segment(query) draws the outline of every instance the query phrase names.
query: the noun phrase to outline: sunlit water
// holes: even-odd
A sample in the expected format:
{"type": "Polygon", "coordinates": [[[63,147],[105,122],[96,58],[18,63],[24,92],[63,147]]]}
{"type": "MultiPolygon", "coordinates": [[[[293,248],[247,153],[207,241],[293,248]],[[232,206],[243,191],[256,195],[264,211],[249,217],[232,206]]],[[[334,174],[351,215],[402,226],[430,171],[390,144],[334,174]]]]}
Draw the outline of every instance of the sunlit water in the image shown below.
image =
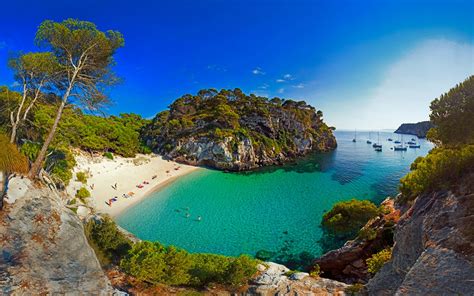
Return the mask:
{"type": "MultiPolygon", "coordinates": [[[[367,143],[368,133],[357,133],[357,142],[353,143],[354,132],[336,131],[338,147],[334,152],[310,156],[295,163],[279,167],[265,168],[257,171],[244,173],[228,173],[212,170],[201,170],[181,178],[128,210],[116,219],[118,224],[142,239],[175,245],[192,252],[204,252],[237,255],[243,253],[254,255],[260,250],[275,252],[273,260],[282,261],[290,256],[304,252],[308,255],[317,256],[322,252],[320,241],[322,234],[320,224],[323,213],[331,208],[334,203],[352,198],[369,199],[379,204],[387,195],[396,195],[399,179],[409,171],[410,164],[416,157],[426,155],[433,145],[425,140],[417,140],[421,145],[420,149],[409,149],[405,152],[394,151],[390,149],[394,144],[385,140],[389,138],[398,139],[399,135],[380,131],[380,137],[383,148],[383,152],[377,152],[367,143]]],[[[403,141],[408,141],[413,137],[405,135],[403,141]]],[[[377,133],[372,133],[372,140],[377,140],[377,133]]]]}

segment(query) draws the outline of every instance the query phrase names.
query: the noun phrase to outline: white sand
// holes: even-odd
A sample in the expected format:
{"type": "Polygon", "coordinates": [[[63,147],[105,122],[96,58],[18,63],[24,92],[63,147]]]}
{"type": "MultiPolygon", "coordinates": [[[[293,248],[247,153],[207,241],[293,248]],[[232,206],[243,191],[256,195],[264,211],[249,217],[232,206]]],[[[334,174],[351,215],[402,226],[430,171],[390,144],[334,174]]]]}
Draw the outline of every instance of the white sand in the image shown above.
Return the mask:
{"type": "Polygon", "coordinates": [[[72,196],[75,196],[76,191],[84,185],[91,193],[91,198],[88,199],[88,204],[95,208],[96,212],[108,214],[113,217],[119,214],[128,207],[139,202],[151,193],[168,184],[177,178],[198,169],[197,167],[179,164],[172,161],[168,161],[157,155],[138,155],[134,158],[124,158],[115,156],[114,160],[110,160],[101,156],[91,157],[82,153],[76,156],[77,165],[74,169],[74,173],[81,171],[88,172],[89,176],[86,186],[75,179],[75,174],[67,189],[68,193],[72,196]],[[113,202],[110,207],[105,202],[114,197],[117,197],[117,201],[113,202]],[[124,198],[123,195],[131,192],[135,193],[132,197],[124,198]],[[143,188],[136,188],[137,184],[142,184],[143,188]],[[146,180],[151,184],[143,184],[146,180]],[[117,189],[112,188],[116,183],[117,189]],[[151,178],[156,175],[155,179],[151,178]]]}

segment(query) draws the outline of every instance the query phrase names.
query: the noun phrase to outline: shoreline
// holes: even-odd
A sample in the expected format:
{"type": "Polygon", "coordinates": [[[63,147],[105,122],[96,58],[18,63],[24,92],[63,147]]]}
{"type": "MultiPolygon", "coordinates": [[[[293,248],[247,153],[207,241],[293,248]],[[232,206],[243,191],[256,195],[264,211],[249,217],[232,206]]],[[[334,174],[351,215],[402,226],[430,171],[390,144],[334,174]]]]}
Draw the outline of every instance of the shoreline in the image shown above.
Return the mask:
{"type": "Polygon", "coordinates": [[[196,170],[191,170],[186,172],[186,173],[174,176],[169,177],[171,178],[166,179],[147,190],[143,191],[143,194],[139,196],[139,198],[134,199],[124,208],[118,209],[120,210],[115,211],[113,217],[111,214],[111,217],[115,219],[124,213],[129,209],[134,206],[142,202],[148,198],[154,193],[161,190],[170,185],[176,181],[181,177],[183,177],[199,169],[200,168],[196,167],[196,170]]]}
{"type": "Polygon", "coordinates": [[[156,154],[148,155],[139,154],[135,157],[131,158],[127,158],[115,156],[113,160],[108,159],[102,156],[96,156],[92,157],[84,152],[79,152],[75,154],[76,164],[74,168],[74,175],[66,189],[70,196],[74,197],[76,193],[81,187],[85,187],[91,194],[91,198],[87,198],[87,205],[93,208],[97,213],[108,214],[114,219],[131,207],[139,203],[148,197],[153,193],[161,189],[175,181],[179,178],[202,168],[178,163],[170,160],[166,160],[161,156],[156,154]],[[76,175],[79,172],[85,172],[89,176],[85,185],[77,180],[76,175]],[[123,196],[133,191],[133,195],[129,197],[123,196]],[[107,204],[111,199],[115,199],[110,206],[107,204]],[[143,188],[137,188],[138,184],[143,188]]]}

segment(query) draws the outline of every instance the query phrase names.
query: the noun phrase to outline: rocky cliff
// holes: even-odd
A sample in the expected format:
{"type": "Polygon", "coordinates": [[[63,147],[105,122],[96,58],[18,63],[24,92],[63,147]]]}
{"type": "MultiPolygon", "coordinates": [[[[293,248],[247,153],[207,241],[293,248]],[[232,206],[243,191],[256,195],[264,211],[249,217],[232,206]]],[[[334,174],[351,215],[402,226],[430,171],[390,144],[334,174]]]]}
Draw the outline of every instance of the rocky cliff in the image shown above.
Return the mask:
{"type": "Polygon", "coordinates": [[[383,267],[369,282],[367,286],[370,295],[473,295],[474,289],[474,173],[458,181],[458,186],[449,191],[440,191],[423,194],[417,197],[414,203],[403,215],[397,225],[395,233],[395,243],[392,254],[392,260],[383,267]]]}
{"type": "Polygon", "coordinates": [[[415,135],[419,138],[426,138],[427,133],[434,125],[429,121],[422,121],[424,122],[412,123],[405,123],[400,126],[395,132],[395,133],[402,134],[406,134],[415,135]]]}
{"type": "Polygon", "coordinates": [[[253,95],[247,96],[237,89],[232,91],[228,90],[215,91],[211,89],[201,91],[195,96],[187,95],[180,98],[171,105],[169,110],[160,113],[154,118],[152,123],[144,129],[142,135],[148,146],[152,147],[155,151],[175,160],[189,164],[207,166],[225,170],[235,171],[252,169],[261,166],[279,164],[314,151],[328,151],[334,149],[337,145],[336,141],[331,129],[322,121],[322,112],[303,102],[298,102],[276,98],[271,100],[253,95]]]}
{"type": "Polygon", "coordinates": [[[83,227],[81,222],[74,213],[65,207],[61,198],[56,192],[47,188],[36,186],[26,179],[15,178],[10,181],[5,208],[0,213],[0,237],[2,253],[0,260],[0,295],[62,295],[67,294],[76,295],[80,293],[84,295],[111,295],[113,291],[93,251],[89,246],[83,231],[83,227]]]}
{"type": "Polygon", "coordinates": [[[387,198],[382,204],[385,210],[385,212],[367,223],[364,227],[362,233],[367,233],[372,232],[371,238],[360,234],[356,239],[347,242],[343,247],[328,252],[319,258],[313,263],[318,265],[324,277],[325,277],[352,284],[357,283],[365,283],[370,279],[370,275],[367,270],[366,260],[376,253],[393,245],[393,230],[400,215],[400,210],[395,208],[393,199],[387,198]]]}

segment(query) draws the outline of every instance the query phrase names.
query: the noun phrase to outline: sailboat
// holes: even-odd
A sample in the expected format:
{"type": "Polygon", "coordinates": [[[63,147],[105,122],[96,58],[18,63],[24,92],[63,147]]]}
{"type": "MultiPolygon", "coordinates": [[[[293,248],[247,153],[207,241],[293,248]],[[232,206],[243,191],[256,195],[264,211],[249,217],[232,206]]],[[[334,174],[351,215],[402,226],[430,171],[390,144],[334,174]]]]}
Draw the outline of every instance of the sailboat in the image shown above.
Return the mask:
{"type": "Polygon", "coordinates": [[[356,129],[354,133],[354,137],[352,141],[352,142],[356,142],[356,129]]]}
{"type": "Polygon", "coordinates": [[[400,134],[398,137],[398,140],[395,140],[394,143],[396,144],[400,144],[401,143],[400,140],[400,134]]]}
{"type": "Polygon", "coordinates": [[[365,142],[368,144],[372,144],[372,141],[370,140],[371,138],[371,134],[369,131],[369,139],[365,142]]]}
{"type": "MultiPolygon", "coordinates": [[[[403,134],[402,137],[401,145],[394,146],[394,151],[407,151],[407,147],[403,146],[403,134]]],[[[399,140],[398,142],[400,142],[399,140]]]]}
{"type": "Polygon", "coordinates": [[[378,140],[376,144],[375,142],[372,146],[372,147],[378,149],[376,148],[380,148],[381,150],[382,146],[380,143],[380,136],[378,131],[378,140]]]}

